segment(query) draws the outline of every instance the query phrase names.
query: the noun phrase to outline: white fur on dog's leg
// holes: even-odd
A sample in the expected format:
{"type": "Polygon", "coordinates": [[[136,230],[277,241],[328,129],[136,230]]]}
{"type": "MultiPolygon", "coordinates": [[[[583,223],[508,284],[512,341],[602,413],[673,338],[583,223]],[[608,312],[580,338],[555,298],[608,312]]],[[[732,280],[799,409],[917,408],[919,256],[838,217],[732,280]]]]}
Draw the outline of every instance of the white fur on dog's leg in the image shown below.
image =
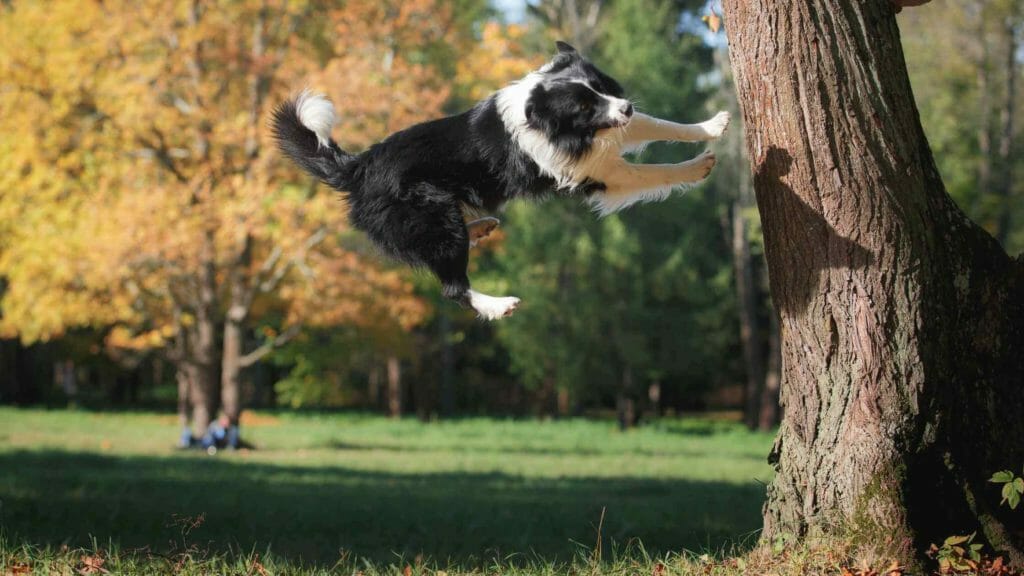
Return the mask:
{"type": "Polygon", "coordinates": [[[718,138],[725,132],[729,124],[731,117],[730,113],[726,111],[721,111],[712,118],[700,124],[700,125],[708,134],[712,138],[718,138]]]}
{"type": "Polygon", "coordinates": [[[494,297],[471,290],[469,290],[470,302],[471,306],[476,310],[480,317],[489,320],[494,320],[511,315],[516,309],[520,303],[520,299],[515,297],[494,297]]]}

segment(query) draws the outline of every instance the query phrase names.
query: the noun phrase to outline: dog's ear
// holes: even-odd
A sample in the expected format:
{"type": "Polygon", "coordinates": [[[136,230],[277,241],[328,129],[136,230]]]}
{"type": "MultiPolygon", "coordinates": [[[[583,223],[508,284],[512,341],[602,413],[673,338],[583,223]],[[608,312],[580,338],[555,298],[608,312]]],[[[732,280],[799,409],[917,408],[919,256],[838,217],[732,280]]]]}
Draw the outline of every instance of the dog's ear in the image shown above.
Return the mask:
{"type": "Polygon", "coordinates": [[[550,62],[541,69],[542,72],[550,72],[554,73],[570,66],[578,60],[582,58],[580,54],[570,45],[561,41],[556,41],[557,52],[550,62]]]}
{"type": "Polygon", "coordinates": [[[563,54],[578,54],[577,50],[569,44],[560,40],[556,41],[556,46],[558,53],[563,54]]]}
{"type": "Polygon", "coordinates": [[[539,84],[532,89],[532,90],[526,102],[524,111],[527,125],[532,128],[537,129],[549,134],[557,132],[558,128],[558,120],[556,116],[551,114],[547,101],[547,92],[543,85],[539,84]]]}

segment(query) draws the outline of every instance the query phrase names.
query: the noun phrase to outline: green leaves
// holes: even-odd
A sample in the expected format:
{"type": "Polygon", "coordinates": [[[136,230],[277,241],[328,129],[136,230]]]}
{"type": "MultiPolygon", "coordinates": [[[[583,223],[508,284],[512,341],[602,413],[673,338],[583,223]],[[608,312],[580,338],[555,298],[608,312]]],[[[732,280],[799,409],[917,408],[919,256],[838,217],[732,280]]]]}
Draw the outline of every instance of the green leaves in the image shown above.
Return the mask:
{"type": "Polygon", "coordinates": [[[1013,481],[1014,477],[1013,473],[1009,470],[1006,470],[995,473],[989,481],[997,483],[1008,483],[1013,481]]]}
{"type": "Polygon", "coordinates": [[[972,543],[977,533],[972,533],[968,535],[954,535],[945,539],[941,547],[932,545],[926,553],[936,559],[942,573],[976,571],[981,563],[983,544],[979,543],[972,543]]]}
{"type": "Polygon", "coordinates": [[[1019,504],[1024,493],[1024,478],[1015,476],[1013,472],[1008,470],[1004,470],[995,473],[988,481],[993,483],[1002,484],[1001,494],[1002,498],[1000,504],[1007,503],[1010,508],[1015,510],[1019,504]]]}

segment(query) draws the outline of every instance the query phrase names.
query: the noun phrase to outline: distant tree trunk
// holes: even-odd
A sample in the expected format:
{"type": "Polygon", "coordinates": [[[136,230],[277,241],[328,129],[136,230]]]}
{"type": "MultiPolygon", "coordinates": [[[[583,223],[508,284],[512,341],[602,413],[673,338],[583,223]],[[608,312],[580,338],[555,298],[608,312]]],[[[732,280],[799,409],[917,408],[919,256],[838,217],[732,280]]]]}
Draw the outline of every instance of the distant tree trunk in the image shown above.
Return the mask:
{"type": "Polygon", "coordinates": [[[451,318],[446,309],[439,313],[439,329],[442,349],[441,358],[441,413],[445,416],[452,416],[455,411],[455,350],[452,340],[451,318]]]}
{"type": "Polygon", "coordinates": [[[377,410],[380,405],[380,371],[379,366],[375,363],[373,363],[370,368],[368,376],[368,390],[367,394],[368,398],[368,402],[372,410],[377,410]]]}
{"type": "Polygon", "coordinates": [[[648,399],[651,411],[653,415],[658,417],[662,416],[661,397],[662,392],[660,380],[655,380],[648,386],[648,399]]]}
{"type": "Polygon", "coordinates": [[[192,408],[192,424],[195,435],[200,438],[206,433],[215,414],[217,405],[217,383],[212,366],[208,363],[189,362],[186,366],[190,388],[188,395],[192,408]]]}
{"type": "Polygon", "coordinates": [[[237,426],[240,418],[240,397],[241,363],[243,332],[242,326],[237,322],[231,320],[230,312],[223,331],[223,344],[221,368],[221,409],[231,426],[237,426]]]}
{"type": "Polygon", "coordinates": [[[402,412],[402,397],[401,370],[399,358],[394,355],[390,355],[387,359],[388,399],[388,413],[391,418],[397,418],[401,416],[402,412]]]}
{"type": "Polygon", "coordinates": [[[241,320],[229,308],[223,331],[221,366],[221,410],[227,421],[226,437],[225,441],[228,448],[234,449],[240,447],[240,414],[241,410],[240,397],[241,375],[242,369],[243,329],[241,320]]]}
{"type": "Polygon", "coordinates": [[[1005,202],[997,223],[996,238],[1004,247],[1011,230],[1011,219],[1012,211],[1009,206],[1014,186],[1014,169],[1017,158],[1014,151],[1015,121],[1015,111],[1017,104],[1017,97],[1018,53],[1020,45],[1018,38],[1016,19],[1010,18],[1004,26],[1006,57],[1005,63],[1006,85],[1005,94],[1000,113],[1000,141],[998,153],[998,177],[995,193],[1005,202]]]}
{"type": "Polygon", "coordinates": [[[571,397],[569,389],[563,385],[557,388],[557,414],[559,418],[563,418],[569,416],[571,409],[571,397]]]}
{"type": "Polygon", "coordinates": [[[186,364],[191,385],[189,396],[192,405],[194,430],[197,436],[205,435],[216,412],[218,399],[218,383],[215,376],[215,362],[219,355],[216,337],[216,323],[215,316],[218,305],[216,285],[216,269],[214,253],[214,230],[208,230],[205,234],[201,256],[202,263],[199,278],[199,294],[193,322],[189,329],[186,364]]]}
{"type": "Polygon", "coordinates": [[[986,31],[986,18],[983,10],[979,16],[978,29],[975,34],[980,46],[979,60],[975,64],[977,68],[977,80],[979,99],[977,134],[979,150],[979,162],[977,178],[977,193],[975,197],[979,199],[983,198],[988,194],[991,184],[993,162],[991,141],[992,137],[992,107],[990,94],[991,88],[991,75],[989,49],[986,31]]]}
{"type": "Polygon", "coordinates": [[[763,230],[773,298],[782,324],[782,424],[771,457],[776,469],[764,509],[764,539],[783,535],[837,534],[871,544],[878,551],[912,563],[929,542],[975,530],[1014,563],[1023,563],[1024,515],[999,506],[999,492],[985,480],[996,470],[1019,467],[1024,454],[1024,396],[1020,390],[1024,366],[1024,263],[1010,259],[993,238],[967,219],[946,194],[917,116],[891,2],[884,0],[725,0],[723,4],[763,230]]]}
{"type": "Polygon", "coordinates": [[[764,380],[764,372],[758,320],[757,302],[752,259],[749,242],[746,209],[754,206],[748,189],[738,191],[738,196],[732,207],[732,247],[735,282],[740,323],[740,338],[743,350],[746,379],[744,390],[744,422],[749,429],[757,428],[762,386],[764,380]]]}
{"type": "Polygon", "coordinates": [[[770,310],[768,367],[765,376],[764,385],[761,395],[758,422],[758,429],[762,431],[769,431],[779,423],[779,392],[781,380],[781,338],[776,310],[770,310]]]}
{"type": "Polygon", "coordinates": [[[190,419],[189,409],[190,405],[190,399],[189,395],[192,385],[190,378],[189,371],[184,368],[178,368],[175,375],[176,379],[178,395],[177,396],[177,410],[180,429],[184,430],[189,427],[190,419]]]}
{"type": "Polygon", "coordinates": [[[636,408],[633,396],[633,377],[631,368],[628,366],[623,369],[621,385],[616,404],[618,420],[621,430],[625,430],[634,426],[637,421],[636,408]]]}

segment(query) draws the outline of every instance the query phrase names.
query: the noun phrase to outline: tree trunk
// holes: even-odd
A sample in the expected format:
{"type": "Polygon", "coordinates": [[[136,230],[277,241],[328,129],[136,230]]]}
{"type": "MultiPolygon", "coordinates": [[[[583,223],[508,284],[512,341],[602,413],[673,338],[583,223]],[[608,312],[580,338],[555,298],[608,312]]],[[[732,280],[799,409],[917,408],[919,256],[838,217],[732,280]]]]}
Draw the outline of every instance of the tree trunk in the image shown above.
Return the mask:
{"type": "Polygon", "coordinates": [[[913,561],[929,542],[978,529],[990,545],[1020,563],[1024,516],[999,507],[999,491],[985,481],[995,470],[1019,468],[1024,459],[1024,400],[1019,388],[1024,371],[1024,264],[1009,258],[994,239],[968,220],[946,194],[921,127],[911,91],[891,2],[887,0],[727,0],[723,1],[735,75],[764,233],[771,290],[781,323],[783,371],[781,398],[785,413],[771,458],[776,470],[764,509],[764,539],[785,535],[835,534],[867,543],[903,561],[913,561]]]}
{"type": "Polygon", "coordinates": [[[200,438],[206,434],[216,411],[217,403],[217,398],[216,394],[217,384],[213,371],[209,364],[190,362],[186,367],[190,388],[188,396],[192,406],[192,424],[195,437],[200,438]]]}
{"type": "Polygon", "coordinates": [[[770,314],[768,367],[766,373],[760,401],[760,407],[758,421],[758,429],[762,431],[769,431],[779,423],[779,393],[781,378],[781,338],[776,310],[771,310],[770,314]]]}
{"type": "Polygon", "coordinates": [[[183,368],[176,369],[176,378],[178,394],[177,397],[177,409],[179,424],[182,430],[188,428],[190,420],[189,409],[190,404],[189,393],[192,386],[189,376],[189,372],[183,368]]]}
{"type": "Polygon", "coordinates": [[[367,392],[369,407],[375,411],[380,408],[380,370],[378,365],[374,362],[370,368],[368,376],[368,392],[367,392]]]}
{"type": "Polygon", "coordinates": [[[455,384],[456,373],[455,368],[455,349],[452,338],[452,322],[446,307],[439,314],[439,321],[438,326],[442,349],[441,354],[441,414],[446,417],[454,416],[456,399],[455,384]]]}
{"type": "Polygon", "coordinates": [[[1005,247],[1011,228],[1011,212],[1009,204],[1012,197],[1014,185],[1014,170],[1016,159],[1013,143],[1015,134],[1015,110],[1017,103],[1016,91],[1019,41],[1017,37],[1016,22],[1014,18],[1008,18],[1004,26],[1006,56],[1005,65],[1006,83],[1005,94],[1000,113],[1000,141],[998,153],[998,177],[995,192],[1004,202],[1004,207],[997,221],[996,238],[1005,247]]]}
{"type": "Polygon", "coordinates": [[[637,420],[635,402],[633,396],[633,378],[631,368],[627,366],[623,370],[621,385],[616,401],[617,414],[620,430],[626,430],[634,426],[637,420]]]}
{"type": "Polygon", "coordinates": [[[227,448],[239,448],[240,438],[239,428],[241,407],[240,402],[240,390],[242,366],[243,330],[242,325],[229,310],[228,317],[224,325],[223,336],[221,366],[221,410],[227,420],[226,440],[227,448]]]}
{"type": "Polygon", "coordinates": [[[557,408],[557,416],[560,418],[564,418],[570,416],[571,406],[571,397],[570,390],[564,386],[559,386],[557,389],[557,396],[556,400],[557,408]]]}
{"type": "Polygon", "coordinates": [[[991,145],[992,108],[990,95],[991,87],[991,76],[989,48],[986,30],[986,13],[980,8],[978,28],[975,34],[980,45],[980,53],[976,63],[979,100],[978,110],[977,135],[979,151],[979,161],[977,179],[978,190],[976,196],[975,204],[980,203],[982,198],[988,195],[991,182],[993,163],[991,145]]]}
{"type": "Polygon", "coordinates": [[[189,395],[193,409],[193,425],[196,436],[201,437],[206,434],[216,411],[218,398],[214,364],[217,357],[216,325],[215,318],[217,303],[215,252],[213,230],[207,230],[204,235],[204,239],[201,251],[201,265],[199,277],[199,296],[195,314],[194,324],[187,339],[187,367],[192,388],[189,395]]]}
{"type": "Polygon", "coordinates": [[[732,247],[734,271],[740,327],[740,338],[743,350],[746,373],[746,383],[744,389],[744,423],[751,429],[757,428],[762,384],[764,380],[764,373],[757,315],[757,305],[751,253],[748,238],[748,229],[745,212],[751,202],[743,196],[749,197],[749,191],[740,190],[732,208],[732,247]]]}
{"type": "Polygon", "coordinates": [[[388,412],[390,417],[395,418],[399,418],[402,413],[402,397],[401,374],[401,369],[399,360],[396,356],[392,355],[387,358],[388,399],[388,412]]]}

